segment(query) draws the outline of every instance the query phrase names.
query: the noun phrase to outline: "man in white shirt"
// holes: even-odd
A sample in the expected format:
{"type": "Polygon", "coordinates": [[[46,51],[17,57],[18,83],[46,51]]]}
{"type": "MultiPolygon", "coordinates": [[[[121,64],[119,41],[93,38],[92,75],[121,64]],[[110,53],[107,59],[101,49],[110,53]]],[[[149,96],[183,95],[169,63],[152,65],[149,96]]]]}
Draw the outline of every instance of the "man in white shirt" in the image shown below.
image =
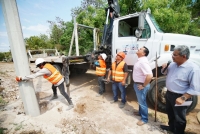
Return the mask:
{"type": "Polygon", "coordinates": [[[135,64],[133,70],[133,79],[134,83],[133,87],[136,93],[137,98],[139,105],[139,111],[138,113],[134,113],[136,114],[140,116],[141,116],[141,120],[137,122],[137,125],[141,126],[146,123],[148,122],[148,107],[146,101],[146,96],[148,91],[150,87],[150,84],[149,84],[153,76],[151,68],[148,61],[147,57],[149,53],[149,50],[145,47],[141,47],[137,52],[138,60],[135,64]]]}

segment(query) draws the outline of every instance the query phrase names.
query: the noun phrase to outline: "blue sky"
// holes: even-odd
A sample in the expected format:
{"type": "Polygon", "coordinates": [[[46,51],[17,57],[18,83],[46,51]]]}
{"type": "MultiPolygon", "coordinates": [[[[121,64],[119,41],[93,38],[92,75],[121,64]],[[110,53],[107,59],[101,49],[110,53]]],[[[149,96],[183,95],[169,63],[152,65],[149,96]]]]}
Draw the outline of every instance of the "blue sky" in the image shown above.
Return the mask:
{"type": "MultiPolygon", "coordinates": [[[[72,8],[79,6],[81,6],[81,0],[16,0],[22,28],[24,38],[36,35],[44,34],[48,35],[49,27],[49,23],[47,23],[47,20],[55,21],[55,17],[59,17],[65,21],[69,21],[72,20],[71,11],[72,8]]],[[[10,50],[8,38],[6,30],[2,8],[2,6],[0,3],[0,52],[5,52],[10,50]]]]}

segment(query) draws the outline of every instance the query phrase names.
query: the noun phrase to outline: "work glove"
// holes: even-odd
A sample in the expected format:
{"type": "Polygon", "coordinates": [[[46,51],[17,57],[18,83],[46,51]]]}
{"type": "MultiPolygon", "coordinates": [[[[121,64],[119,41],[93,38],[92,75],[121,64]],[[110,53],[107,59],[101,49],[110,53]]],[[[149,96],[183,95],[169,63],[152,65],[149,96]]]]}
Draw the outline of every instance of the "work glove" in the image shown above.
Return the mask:
{"type": "Polygon", "coordinates": [[[100,66],[99,61],[96,61],[94,62],[95,66],[100,66]]]}
{"type": "Polygon", "coordinates": [[[22,77],[18,76],[16,76],[16,81],[20,82],[21,80],[22,82],[22,77]]]}

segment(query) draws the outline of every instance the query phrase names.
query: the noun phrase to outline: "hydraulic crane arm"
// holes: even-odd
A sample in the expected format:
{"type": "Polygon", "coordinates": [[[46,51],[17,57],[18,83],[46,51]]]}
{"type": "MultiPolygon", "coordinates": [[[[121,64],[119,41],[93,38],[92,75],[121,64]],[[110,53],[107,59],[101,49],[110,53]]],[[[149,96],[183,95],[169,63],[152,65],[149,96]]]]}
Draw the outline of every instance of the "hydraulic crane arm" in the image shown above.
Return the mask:
{"type": "Polygon", "coordinates": [[[112,37],[111,39],[112,35],[112,31],[114,18],[116,18],[120,16],[119,11],[120,13],[120,8],[117,0],[108,0],[108,6],[109,4],[108,8],[105,9],[107,14],[105,15],[107,15],[106,18],[106,22],[104,26],[104,29],[102,38],[102,42],[101,47],[110,46],[111,46],[112,42],[111,43],[112,37]],[[108,25],[108,20],[110,20],[110,22],[108,25]]]}

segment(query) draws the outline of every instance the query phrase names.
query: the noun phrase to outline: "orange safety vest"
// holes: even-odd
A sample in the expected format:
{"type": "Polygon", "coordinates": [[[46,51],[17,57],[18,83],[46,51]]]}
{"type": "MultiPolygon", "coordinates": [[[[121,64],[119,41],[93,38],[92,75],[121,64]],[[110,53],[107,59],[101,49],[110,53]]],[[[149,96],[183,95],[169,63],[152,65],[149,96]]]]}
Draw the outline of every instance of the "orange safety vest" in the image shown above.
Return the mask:
{"type": "Polygon", "coordinates": [[[100,76],[104,76],[106,73],[106,64],[104,60],[98,60],[100,67],[97,66],[96,69],[96,75],[100,76]]]}
{"type": "Polygon", "coordinates": [[[51,76],[43,75],[43,77],[53,84],[56,84],[63,78],[59,71],[53,66],[52,65],[47,63],[47,64],[44,65],[44,68],[48,69],[52,74],[50,75],[51,76]]]}
{"type": "Polygon", "coordinates": [[[124,74],[125,74],[123,69],[124,67],[125,62],[123,61],[121,61],[117,66],[116,68],[116,63],[115,61],[112,65],[112,80],[118,82],[122,82],[124,78],[124,74]]]}

